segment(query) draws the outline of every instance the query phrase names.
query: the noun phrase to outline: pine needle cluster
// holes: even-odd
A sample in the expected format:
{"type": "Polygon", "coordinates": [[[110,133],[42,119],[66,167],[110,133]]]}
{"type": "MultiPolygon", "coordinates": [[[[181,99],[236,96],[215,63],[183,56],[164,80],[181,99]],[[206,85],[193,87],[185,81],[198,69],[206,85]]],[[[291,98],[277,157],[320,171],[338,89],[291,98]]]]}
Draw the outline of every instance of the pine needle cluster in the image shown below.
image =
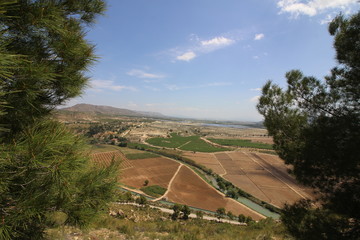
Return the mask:
{"type": "Polygon", "coordinates": [[[85,28],[94,23],[96,17],[104,12],[105,4],[100,0],[33,0],[6,0],[0,2],[0,151],[0,239],[43,239],[45,228],[55,225],[66,225],[83,227],[90,223],[98,213],[107,208],[107,203],[112,200],[116,189],[119,163],[114,160],[109,166],[103,167],[95,165],[90,160],[86,146],[81,137],[75,135],[63,125],[48,118],[52,109],[69,99],[79,95],[89,81],[86,72],[95,59],[93,46],[85,40],[85,28]]]}

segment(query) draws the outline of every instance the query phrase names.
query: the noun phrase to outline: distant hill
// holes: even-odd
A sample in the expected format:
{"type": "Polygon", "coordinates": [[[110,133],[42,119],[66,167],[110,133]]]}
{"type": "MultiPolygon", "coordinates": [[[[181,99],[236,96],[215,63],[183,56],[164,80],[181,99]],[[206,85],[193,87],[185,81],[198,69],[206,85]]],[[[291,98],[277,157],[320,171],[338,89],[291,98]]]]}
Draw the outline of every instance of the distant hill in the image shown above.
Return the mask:
{"type": "Polygon", "coordinates": [[[124,116],[143,117],[148,117],[165,118],[166,116],[160,113],[154,112],[135,111],[133,110],[119,108],[108,106],[95,105],[87,104],[76,104],[75,106],[59,109],[63,111],[76,112],[86,113],[97,114],[107,115],[118,116],[124,116]]]}

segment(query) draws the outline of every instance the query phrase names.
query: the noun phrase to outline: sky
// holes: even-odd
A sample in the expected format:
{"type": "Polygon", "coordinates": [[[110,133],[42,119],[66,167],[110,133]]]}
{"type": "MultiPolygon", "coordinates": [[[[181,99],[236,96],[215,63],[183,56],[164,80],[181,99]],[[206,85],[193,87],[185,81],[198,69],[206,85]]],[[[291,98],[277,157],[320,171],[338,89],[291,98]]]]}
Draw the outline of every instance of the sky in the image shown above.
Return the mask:
{"type": "Polygon", "coordinates": [[[66,107],[81,103],[104,105],[141,111],[158,112],[169,116],[205,119],[249,121],[260,121],[264,118],[256,111],[256,105],[261,92],[261,88],[269,79],[280,86],[286,87],[285,73],[294,69],[299,69],[306,75],[314,76],[322,79],[336,64],[333,40],[327,30],[329,21],[339,13],[350,14],[359,10],[360,4],[355,0],[180,0],[108,0],[106,14],[98,18],[97,23],[89,29],[86,38],[96,46],[97,61],[87,73],[90,77],[89,85],[81,96],[67,102],[66,107]]]}

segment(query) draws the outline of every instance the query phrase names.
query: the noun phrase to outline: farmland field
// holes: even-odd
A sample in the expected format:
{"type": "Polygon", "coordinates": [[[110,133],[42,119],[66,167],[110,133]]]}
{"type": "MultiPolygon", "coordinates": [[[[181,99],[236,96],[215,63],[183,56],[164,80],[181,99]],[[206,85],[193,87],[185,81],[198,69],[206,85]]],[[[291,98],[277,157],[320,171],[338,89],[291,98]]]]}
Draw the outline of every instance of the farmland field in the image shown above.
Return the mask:
{"type": "Polygon", "coordinates": [[[272,150],[273,149],[271,144],[264,143],[258,142],[254,142],[250,140],[238,139],[217,139],[209,138],[208,140],[212,142],[216,143],[220,145],[229,146],[244,147],[255,148],[272,150]]]}
{"type": "Polygon", "coordinates": [[[199,152],[195,153],[191,152],[186,152],[182,154],[185,157],[193,160],[197,163],[202,165],[208,168],[213,170],[216,173],[220,175],[222,175],[226,173],[225,169],[220,165],[218,160],[217,159],[214,154],[210,153],[203,153],[199,152]]]}
{"type": "Polygon", "coordinates": [[[128,168],[122,171],[121,176],[121,182],[125,185],[140,189],[144,186],[145,179],[149,181],[148,185],[158,185],[164,188],[168,188],[168,184],[171,179],[177,170],[179,165],[179,163],[166,158],[160,157],[155,158],[139,159],[133,160],[129,160],[133,166],[132,168],[128,168]]]}
{"type": "Polygon", "coordinates": [[[163,195],[166,191],[167,189],[157,185],[150,185],[152,186],[148,186],[141,188],[142,191],[147,194],[154,197],[159,197],[163,195]]]}
{"type": "Polygon", "coordinates": [[[140,153],[132,153],[126,154],[126,158],[130,160],[139,159],[154,158],[158,156],[158,155],[151,153],[146,152],[142,152],[140,153]]]}
{"type": "Polygon", "coordinates": [[[186,137],[180,136],[175,133],[171,133],[169,138],[153,138],[147,139],[147,143],[156,146],[170,148],[178,148],[182,150],[188,151],[205,152],[216,152],[223,151],[227,150],[225,148],[215,147],[209,144],[204,141],[198,136],[190,136],[186,137]]]}
{"type": "Polygon", "coordinates": [[[187,167],[183,166],[178,173],[175,178],[167,194],[167,198],[171,201],[183,204],[212,211],[216,211],[218,208],[222,207],[236,215],[243,214],[257,220],[258,220],[264,217],[262,216],[239,203],[232,199],[226,197],[220,193],[210,186],[191,170],[187,167]]]}
{"type": "Polygon", "coordinates": [[[110,165],[111,161],[113,160],[117,161],[118,160],[122,161],[121,162],[120,168],[122,169],[129,168],[133,167],[132,163],[124,157],[124,155],[119,151],[113,151],[109,152],[98,152],[91,155],[91,157],[92,161],[102,166],[106,166],[110,165]]]}
{"type": "Polygon", "coordinates": [[[311,198],[311,189],[306,189],[297,183],[287,172],[287,168],[281,159],[276,156],[265,154],[235,151],[233,152],[207,154],[209,158],[205,158],[206,154],[192,153],[193,154],[187,153],[185,156],[193,160],[210,168],[241,189],[259,199],[267,202],[281,208],[286,203],[292,203],[303,198],[311,198]]]}
{"type": "MultiPolygon", "coordinates": [[[[110,162],[114,156],[122,160],[122,169],[120,175],[121,183],[127,186],[141,190],[150,195],[159,197],[168,190],[165,196],[171,201],[207,210],[214,211],[221,207],[237,215],[241,213],[247,216],[250,216],[255,219],[260,219],[264,217],[233,199],[227,198],[207,183],[191,169],[173,160],[162,157],[153,157],[150,153],[130,149],[126,155],[119,151],[103,152],[96,153],[92,155],[94,160],[104,164],[110,162]],[[124,156],[138,156],[138,159],[129,159],[124,156]],[[144,186],[147,179],[148,185],[144,186]]],[[[217,161],[215,155],[213,155],[212,161],[217,161]]]]}

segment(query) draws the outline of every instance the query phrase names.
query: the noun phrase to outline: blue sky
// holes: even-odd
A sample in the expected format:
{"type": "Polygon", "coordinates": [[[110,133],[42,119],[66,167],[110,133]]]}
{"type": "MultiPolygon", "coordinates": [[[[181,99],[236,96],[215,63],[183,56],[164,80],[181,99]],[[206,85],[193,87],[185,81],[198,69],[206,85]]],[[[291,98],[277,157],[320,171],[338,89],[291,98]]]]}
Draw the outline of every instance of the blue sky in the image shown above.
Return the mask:
{"type": "Polygon", "coordinates": [[[251,121],[260,121],[263,117],[257,113],[256,106],[259,90],[268,79],[272,80],[282,86],[286,83],[284,76],[287,71],[300,68],[304,74],[323,78],[335,64],[335,53],[332,46],[332,38],[327,31],[327,22],[340,12],[347,14],[357,11],[360,5],[356,0],[183,0],[109,0],[106,15],[98,19],[98,23],[89,30],[87,39],[96,46],[96,50],[99,60],[91,69],[89,86],[80,97],[71,100],[65,105],[70,106],[79,103],[105,105],[135,110],[160,112],[166,115],[207,119],[251,121]]]}

